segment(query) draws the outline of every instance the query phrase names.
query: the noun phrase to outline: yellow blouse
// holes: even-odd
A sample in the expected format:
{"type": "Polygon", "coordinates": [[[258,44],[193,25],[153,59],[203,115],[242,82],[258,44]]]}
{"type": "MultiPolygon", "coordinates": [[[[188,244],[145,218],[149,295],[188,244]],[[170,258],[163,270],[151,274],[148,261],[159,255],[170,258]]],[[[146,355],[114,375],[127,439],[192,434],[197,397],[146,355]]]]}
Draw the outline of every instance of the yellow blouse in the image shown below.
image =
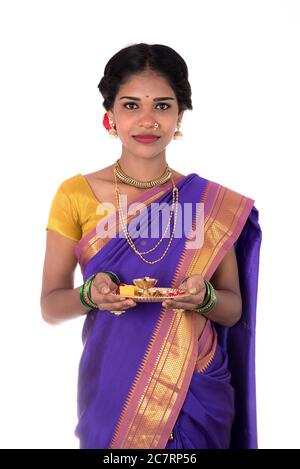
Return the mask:
{"type": "Polygon", "coordinates": [[[98,201],[87,180],[82,174],[77,174],[63,182],[59,187],[52,201],[48,222],[46,229],[51,229],[75,241],[78,241],[94,228],[96,227],[98,222],[110,214],[109,210],[103,207],[99,210],[100,201],[98,201]],[[97,215],[97,207],[99,214],[97,215]]]}

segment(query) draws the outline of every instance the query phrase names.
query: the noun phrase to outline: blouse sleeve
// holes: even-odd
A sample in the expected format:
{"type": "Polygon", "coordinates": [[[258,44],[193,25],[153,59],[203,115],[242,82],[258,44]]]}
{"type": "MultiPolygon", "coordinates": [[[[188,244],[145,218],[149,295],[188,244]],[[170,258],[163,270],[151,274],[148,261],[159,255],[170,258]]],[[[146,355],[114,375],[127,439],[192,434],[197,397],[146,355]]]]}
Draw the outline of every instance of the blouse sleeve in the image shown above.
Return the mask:
{"type": "Polygon", "coordinates": [[[62,183],[58,189],[52,201],[49,215],[48,222],[46,229],[50,229],[55,231],[64,236],[75,241],[79,241],[82,236],[82,231],[80,223],[78,214],[76,210],[74,202],[72,204],[72,199],[71,194],[69,194],[65,183],[62,183]]]}

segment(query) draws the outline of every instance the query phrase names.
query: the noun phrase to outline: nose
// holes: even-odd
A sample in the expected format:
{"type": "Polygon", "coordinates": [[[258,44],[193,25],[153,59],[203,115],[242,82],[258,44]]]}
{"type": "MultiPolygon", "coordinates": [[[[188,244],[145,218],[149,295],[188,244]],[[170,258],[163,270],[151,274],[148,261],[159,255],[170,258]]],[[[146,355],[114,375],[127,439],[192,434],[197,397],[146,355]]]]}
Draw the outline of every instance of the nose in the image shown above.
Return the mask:
{"type": "Polygon", "coordinates": [[[145,129],[152,128],[153,128],[154,124],[155,124],[156,120],[151,112],[144,112],[143,115],[140,115],[139,124],[139,126],[145,128],[145,129]]]}

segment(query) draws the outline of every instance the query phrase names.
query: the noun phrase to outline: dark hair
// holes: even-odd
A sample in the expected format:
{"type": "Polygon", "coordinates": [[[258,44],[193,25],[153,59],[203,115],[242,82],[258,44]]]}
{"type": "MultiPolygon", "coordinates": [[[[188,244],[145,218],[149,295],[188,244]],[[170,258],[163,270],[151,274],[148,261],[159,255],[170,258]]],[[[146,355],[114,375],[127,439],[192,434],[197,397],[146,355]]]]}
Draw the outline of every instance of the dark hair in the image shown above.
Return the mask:
{"type": "Polygon", "coordinates": [[[173,49],[167,46],[158,44],[153,44],[139,43],[124,48],[111,57],[106,66],[104,71],[104,75],[99,83],[98,88],[104,99],[103,105],[106,111],[112,109],[119,87],[132,75],[140,73],[146,70],[155,71],[166,79],[176,95],[180,112],[187,109],[192,110],[191,93],[191,88],[188,79],[188,68],[183,58],[173,49]]]}

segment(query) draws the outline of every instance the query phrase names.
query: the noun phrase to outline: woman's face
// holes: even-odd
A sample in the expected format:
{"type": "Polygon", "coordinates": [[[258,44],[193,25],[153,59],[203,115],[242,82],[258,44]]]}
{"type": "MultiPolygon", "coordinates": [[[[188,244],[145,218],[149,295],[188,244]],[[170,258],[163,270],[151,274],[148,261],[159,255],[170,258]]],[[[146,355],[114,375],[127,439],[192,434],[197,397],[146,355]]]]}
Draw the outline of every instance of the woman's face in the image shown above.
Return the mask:
{"type": "Polygon", "coordinates": [[[116,129],[123,146],[129,152],[137,155],[154,156],[164,151],[166,147],[173,137],[177,124],[178,120],[181,120],[183,112],[179,115],[178,103],[174,92],[165,79],[152,71],[146,71],[139,74],[131,76],[120,88],[116,96],[113,109],[107,113],[112,118],[116,125],[116,129]],[[138,135],[153,135],[161,137],[152,143],[139,142],[133,137],[138,135]],[[154,125],[156,123],[160,124],[156,129],[154,125]]]}

